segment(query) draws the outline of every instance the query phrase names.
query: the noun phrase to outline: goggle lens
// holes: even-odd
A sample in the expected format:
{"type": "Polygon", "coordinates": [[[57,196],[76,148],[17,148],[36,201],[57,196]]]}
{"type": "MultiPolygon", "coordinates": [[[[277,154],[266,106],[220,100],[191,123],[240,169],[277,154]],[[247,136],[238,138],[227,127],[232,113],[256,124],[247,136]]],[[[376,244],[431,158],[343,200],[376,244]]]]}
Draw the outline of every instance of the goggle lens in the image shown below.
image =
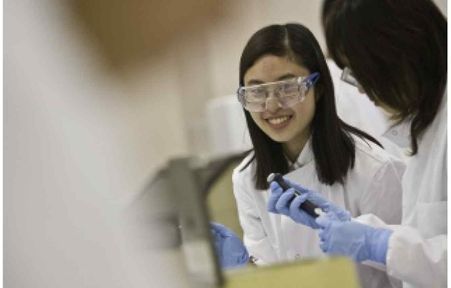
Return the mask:
{"type": "Polygon", "coordinates": [[[241,87],[238,91],[238,99],[245,109],[251,112],[262,112],[266,110],[267,103],[269,98],[269,94],[272,93],[278,102],[280,107],[284,109],[291,107],[304,100],[310,88],[315,84],[319,77],[319,73],[315,72],[307,77],[299,77],[292,79],[281,81],[245,87],[241,87]]]}
{"type": "Polygon", "coordinates": [[[359,83],[355,77],[351,69],[347,67],[346,66],[343,70],[341,77],[341,80],[349,84],[358,88],[361,87],[359,83]]]}

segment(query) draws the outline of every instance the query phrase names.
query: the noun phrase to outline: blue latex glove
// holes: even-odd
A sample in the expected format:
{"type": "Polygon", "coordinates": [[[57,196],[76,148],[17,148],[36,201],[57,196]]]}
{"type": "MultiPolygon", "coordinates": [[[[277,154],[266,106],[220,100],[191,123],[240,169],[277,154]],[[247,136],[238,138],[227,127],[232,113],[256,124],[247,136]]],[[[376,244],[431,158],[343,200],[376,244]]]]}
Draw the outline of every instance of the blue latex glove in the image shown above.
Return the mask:
{"type": "Polygon", "coordinates": [[[389,238],[392,233],[390,229],[374,228],[370,226],[353,221],[342,222],[337,219],[334,214],[327,214],[316,219],[317,224],[320,226],[319,236],[321,240],[320,245],[321,250],[327,254],[348,256],[358,262],[369,260],[385,264],[389,238]]]}
{"type": "Polygon", "coordinates": [[[223,225],[216,223],[210,223],[211,231],[215,244],[216,251],[222,268],[229,268],[242,266],[248,263],[249,259],[249,255],[244,245],[240,239],[230,230],[223,225]]]}
{"type": "Polygon", "coordinates": [[[324,211],[330,213],[334,213],[336,218],[342,221],[349,221],[351,218],[351,214],[346,210],[337,206],[324,198],[321,194],[307,189],[289,180],[284,177],[285,181],[302,194],[297,196],[294,189],[291,188],[285,191],[274,181],[270,183],[271,196],[269,197],[267,210],[273,213],[282,214],[289,217],[296,222],[310,227],[317,230],[319,227],[314,218],[299,208],[302,203],[308,200],[319,207],[324,211]]]}

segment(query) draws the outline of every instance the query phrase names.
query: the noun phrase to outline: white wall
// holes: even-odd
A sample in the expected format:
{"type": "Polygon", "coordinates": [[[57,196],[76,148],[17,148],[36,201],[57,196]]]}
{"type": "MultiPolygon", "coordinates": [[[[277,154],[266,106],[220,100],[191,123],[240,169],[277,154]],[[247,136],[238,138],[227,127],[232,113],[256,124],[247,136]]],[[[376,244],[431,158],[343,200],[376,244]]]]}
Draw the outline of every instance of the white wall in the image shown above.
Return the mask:
{"type": "Polygon", "coordinates": [[[447,0],[434,0],[434,1],[436,4],[440,9],[444,15],[447,15],[447,0]]]}

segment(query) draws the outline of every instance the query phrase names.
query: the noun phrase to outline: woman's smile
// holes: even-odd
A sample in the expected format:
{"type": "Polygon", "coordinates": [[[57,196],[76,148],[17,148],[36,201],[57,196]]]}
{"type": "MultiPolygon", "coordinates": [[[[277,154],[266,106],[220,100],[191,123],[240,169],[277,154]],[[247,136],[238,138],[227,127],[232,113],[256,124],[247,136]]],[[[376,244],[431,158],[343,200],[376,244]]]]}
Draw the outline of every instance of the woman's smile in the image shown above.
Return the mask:
{"type": "Polygon", "coordinates": [[[284,128],[290,124],[291,120],[293,117],[293,115],[281,115],[279,116],[274,116],[266,117],[265,119],[267,123],[271,128],[276,130],[280,130],[284,128]]]}

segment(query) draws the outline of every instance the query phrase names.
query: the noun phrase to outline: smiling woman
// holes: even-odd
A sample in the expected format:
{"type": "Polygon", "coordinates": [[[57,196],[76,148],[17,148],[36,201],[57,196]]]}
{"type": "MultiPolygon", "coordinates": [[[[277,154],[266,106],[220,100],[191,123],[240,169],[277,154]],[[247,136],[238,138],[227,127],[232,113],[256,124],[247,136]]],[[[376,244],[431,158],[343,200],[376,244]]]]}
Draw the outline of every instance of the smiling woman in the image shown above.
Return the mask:
{"type": "MultiPolygon", "coordinates": [[[[302,183],[342,207],[347,207],[354,217],[364,213],[373,213],[395,225],[401,220],[401,183],[399,175],[403,174],[404,164],[386,153],[373,137],[343,122],[337,115],[332,80],[324,56],[318,43],[310,31],[301,24],[269,25],[258,31],[250,38],[241,56],[238,98],[243,106],[253,146],[252,150],[233,173],[233,185],[246,251],[238,251],[244,255],[250,254],[250,259],[258,265],[305,258],[320,257],[324,255],[319,248],[319,241],[314,230],[294,222],[291,218],[268,212],[278,212],[268,201],[271,195],[266,178],[271,173],[281,173],[288,179],[302,183]]],[[[390,285],[386,274],[364,265],[358,265],[362,287],[386,287],[390,285]]],[[[228,267],[244,263],[223,263],[228,267]]],[[[218,248],[227,244],[217,243],[218,248]]]]}
{"type": "MultiPolygon", "coordinates": [[[[284,143],[285,148],[285,152],[291,161],[295,161],[297,156],[307,141],[310,135],[310,124],[313,118],[315,111],[315,102],[314,89],[310,89],[303,97],[299,97],[299,101],[293,102],[292,107],[281,108],[283,100],[282,93],[273,93],[272,97],[265,97],[266,109],[261,112],[250,112],[251,117],[257,125],[268,137],[277,142],[284,143]]],[[[282,57],[271,55],[265,55],[258,60],[246,73],[244,79],[246,84],[272,82],[279,80],[275,85],[285,85],[284,81],[280,81],[280,79],[292,78],[300,76],[309,76],[311,71],[295,63],[286,57],[282,57]]]]}

